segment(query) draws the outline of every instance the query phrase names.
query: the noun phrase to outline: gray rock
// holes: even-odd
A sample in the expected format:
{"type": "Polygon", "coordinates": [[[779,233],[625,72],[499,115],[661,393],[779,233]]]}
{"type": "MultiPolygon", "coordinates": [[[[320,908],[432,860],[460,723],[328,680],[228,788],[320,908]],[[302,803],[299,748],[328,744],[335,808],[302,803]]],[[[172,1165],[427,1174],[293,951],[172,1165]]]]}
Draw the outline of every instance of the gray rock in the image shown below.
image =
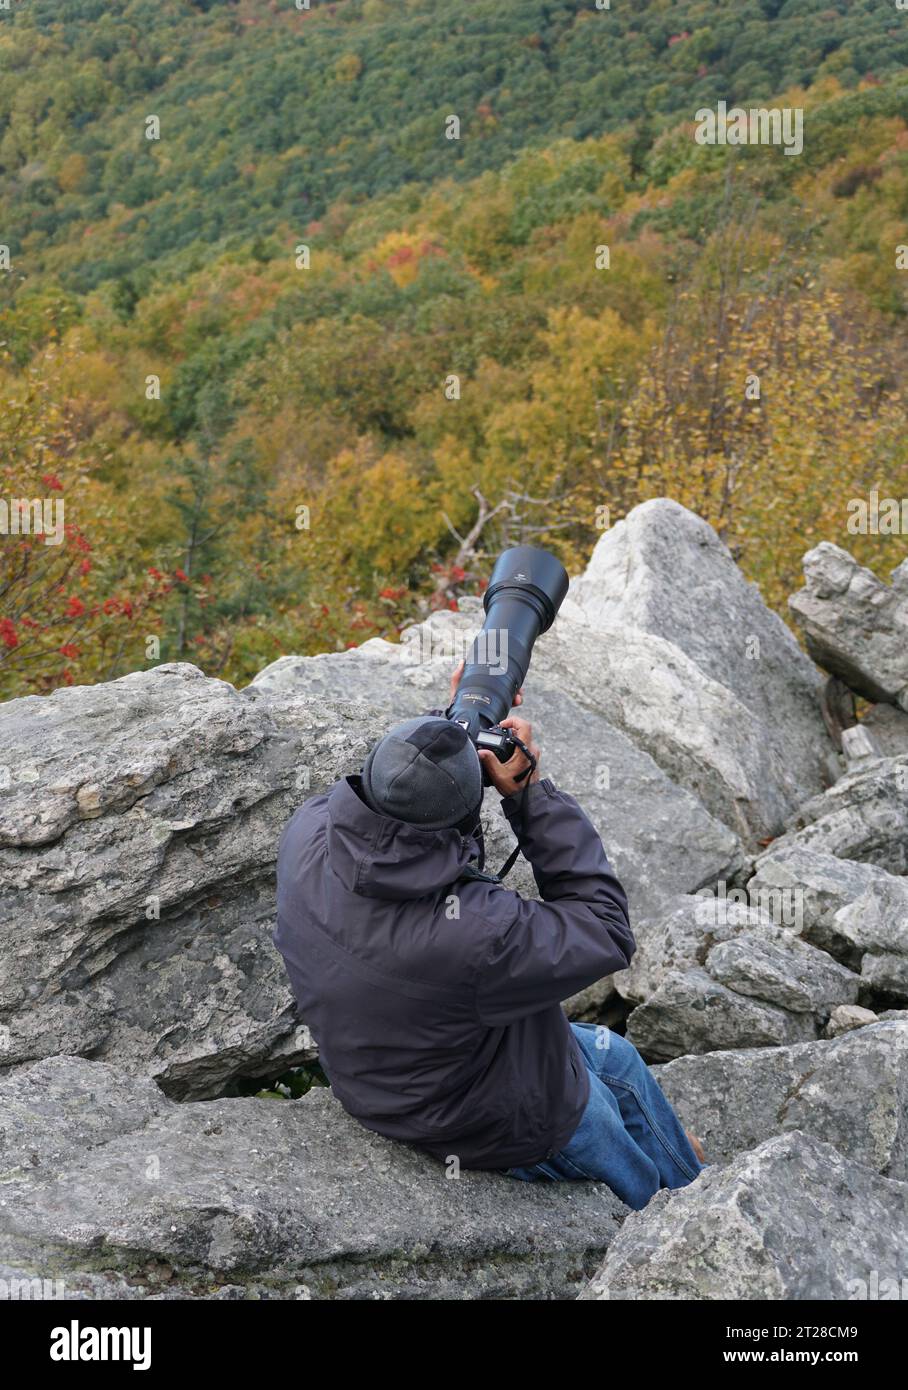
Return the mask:
{"type": "Polygon", "coordinates": [[[841,731],[842,749],[848,771],[864,766],[870,761],[883,756],[869,730],[861,723],[841,731]]]}
{"type": "Polygon", "coordinates": [[[789,605],[802,624],[809,653],[825,670],[840,677],[850,688],[871,701],[884,701],[908,710],[908,563],[903,562],[892,574],[893,584],[888,586],[841,548],[825,541],[804,556],[805,587],[789,599],[789,605]]]}
{"type": "Polygon", "coordinates": [[[628,1035],[650,1057],[674,1057],[689,1051],[699,1053],[723,1046],[760,1046],[814,1036],[837,1004],[856,1001],[861,983],[860,977],[767,916],[762,910],[731,898],[679,897],[666,913],[635,924],[638,949],[630,968],[613,977],[620,995],[633,1003],[650,1003],[651,1007],[638,1008],[629,1016],[628,1035]],[[812,1023],[786,1018],[786,1014],[811,1014],[812,1023]],[[707,975],[721,988],[705,983],[707,975]]]}
{"type": "Polygon", "coordinates": [[[908,1184],[881,1177],[870,1168],[844,1157],[832,1146],[797,1131],[770,1139],[723,1167],[707,1167],[691,1185],[676,1192],[660,1191],[642,1212],[631,1214],[611,1247],[604,1263],[580,1298],[607,1300],[844,1300],[862,1298],[883,1278],[901,1282],[908,1231],[908,1184]]]}
{"type": "Polygon", "coordinates": [[[895,875],[908,875],[908,755],[878,760],[845,775],[823,794],[806,802],[788,822],[787,833],[779,837],[772,846],[773,855],[794,845],[828,853],[843,859],[856,860],[875,865],[895,875]]]}
{"type": "Polygon", "coordinates": [[[812,1014],[790,1011],[734,991],[721,984],[703,969],[693,968],[683,972],[670,972],[653,995],[631,1013],[627,1026],[627,1035],[648,1061],[664,1061],[690,1053],[698,1054],[734,1047],[775,1047],[815,1039],[818,1035],[818,1023],[812,1014]]]}
{"type": "Polygon", "coordinates": [[[151,1267],[146,1275],[147,1283],[131,1282],[119,1275],[102,1275],[68,1269],[52,1278],[39,1268],[12,1267],[0,1263],[0,1301],[94,1301],[100,1299],[123,1301],[171,1301],[180,1300],[207,1301],[280,1299],[309,1297],[309,1292],[276,1290],[260,1284],[239,1285],[206,1283],[196,1280],[182,1281],[169,1266],[151,1267]]]}
{"type": "Polygon", "coordinates": [[[894,953],[908,957],[908,881],[893,875],[887,876],[870,885],[857,897],[840,908],[833,919],[832,929],[835,934],[854,948],[855,952],[894,953]]]}
{"type": "MultiPolygon", "coordinates": [[[[629,968],[615,975],[615,984],[622,997],[634,1003],[642,1003],[656,991],[670,972],[683,972],[693,966],[704,966],[713,947],[744,933],[757,933],[774,938],[779,930],[765,911],[735,896],[715,897],[705,891],[697,895],[677,895],[661,912],[634,922],[634,931],[637,949],[629,968]]],[[[733,894],[743,894],[743,890],[732,890],[733,894]]]]}
{"type": "Polygon", "coordinates": [[[585,627],[561,618],[535,645],[533,670],[536,679],[565,690],[580,704],[602,716],[653,757],[668,777],[697,796],[709,812],[731,829],[752,849],[761,838],[777,834],[803,797],[790,765],[767,738],[765,729],[730,689],[704,675],[692,660],[666,639],[628,627],[585,627]]]}
{"type": "Polygon", "coordinates": [[[654,1068],[658,1082],[688,1128],[699,1136],[710,1163],[721,1163],[775,1135],[798,1129],[835,1146],[846,1158],[866,1164],[888,1177],[908,1181],[908,1127],[905,1122],[908,1099],[908,1023],[878,1021],[846,1033],[839,1038],[776,1048],[718,1051],[700,1057],[686,1056],[654,1068]]]}
{"type": "Polygon", "coordinates": [[[825,1020],[835,1005],[856,1002],[860,986],[859,977],[816,948],[780,928],[772,936],[742,933],[735,938],[716,945],[706,957],[706,969],[712,977],[736,992],[772,1003],[792,1012],[813,1014],[825,1020]]]}
{"type": "Polygon", "coordinates": [[[868,953],[863,958],[861,968],[861,976],[869,988],[876,993],[894,997],[900,1001],[908,1002],[908,955],[891,953],[868,953]]]}
{"type": "Polygon", "coordinates": [[[659,912],[632,922],[637,948],[629,968],[613,976],[618,993],[633,1004],[643,1003],[655,993],[669,973],[683,972],[693,966],[703,966],[713,944],[766,919],[748,905],[733,901],[719,903],[712,896],[679,894],[659,912]]]}
{"type": "Polygon", "coordinates": [[[456,1171],[415,1151],[373,1135],[348,1117],[326,1089],[314,1090],[297,1102],[239,1099],[177,1104],[147,1082],[131,1080],[114,1067],[77,1058],[54,1058],[11,1069],[0,1077],[0,1172],[0,1261],[15,1271],[42,1270],[47,1278],[101,1279],[96,1293],[107,1296],[123,1279],[139,1295],[172,1273],[185,1289],[225,1286],[254,1297],[262,1285],[294,1298],[570,1298],[595,1269],[626,1211],[618,1199],[599,1183],[526,1185],[496,1174],[456,1171]]]}
{"type": "Polygon", "coordinates": [[[860,976],[866,988],[873,994],[908,1001],[908,880],[887,874],[867,887],[861,894],[841,907],[833,917],[830,932],[836,941],[844,944],[839,954],[859,963],[860,976]]]}
{"type": "Polygon", "coordinates": [[[877,703],[869,710],[861,722],[861,727],[868,731],[879,753],[885,757],[895,757],[908,754],[908,713],[891,705],[884,703],[877,703]]]}
{"type": "Polygon", "coordinates": [[[821,677],[780,617],[765,605],[756,585],[747,581],[726,546],[706,522],[673,500],[658,497],[633,508],[624,519],[601,535],[584,574],[571,582],[568,616],[584,616],[592,626],[628,624],[668,640],[683,651],[708,678],[728,687],[763,728],[767,748],[773,747],[792,769],[804,795],[819,792],[825,785],[825,759],[832,750],[819,707],[821,677]]]}
{"type": "Polygon", "coordinates": [[[313,1056],[312,1042],[296,1019],[282,963],[272,946],[273,869],[280,830],[298,801],[330,784],[379,729],[365,706],[286,703],[281,709],[244,699],[227,683],[206,678],[194,667],[176,664],[111,682],[12,701],[0,707],[0,741],[16,763],[34,767],[36,778],[12,785],[0,799],[0,948],[4,962],[0,991],[0,1063],[7,1065],[62,1049],[113,1058],[132,1071],[156,1076],[177,1095],[214,1095],[235,1074],[261,1075],[277,1061],[300,1062],[313,1056]]]}
{"type": "Polygon", "coordinates": [[[793,921],[801,936],[858,970],[861,952],[869,944],[882,944],[871,935],[865,937],[849,926],[847,916],[837,925],[838,913],[857,901],[872,902],[883,897],[894,907],[901,897],[908,909],[908,881],[874,865],[851,859],[842,859],[829,852],[803,843],[797,835],[779,840],[762,856],[756,860],[754,874],[746,883],[747,896],[778,920],[793,921]]]}

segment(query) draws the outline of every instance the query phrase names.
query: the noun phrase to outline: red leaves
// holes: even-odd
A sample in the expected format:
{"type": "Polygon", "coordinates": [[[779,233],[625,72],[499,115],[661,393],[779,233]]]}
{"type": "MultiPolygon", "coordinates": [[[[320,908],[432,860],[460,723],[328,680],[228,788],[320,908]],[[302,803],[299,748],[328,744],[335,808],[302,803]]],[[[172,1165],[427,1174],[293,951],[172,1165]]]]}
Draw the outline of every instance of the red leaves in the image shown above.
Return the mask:
{"type": "Polygon", "coordinates": [[[415,252],[413,247],[409,245],[404,245],[399,247],[389,254],[386,260],[386,267],[396,267],[414,260],[415,252]]]}
{"type": "Polygon", "coordinates": [[[50,473],[41,475],[42,482],[49,490],[62,491],[64,486],[55,473],[50,473]]]}
{"type": "Polygon", "coordinates": [[[18,634],[14,623],[8,618],[2,618],[0,621],[0,640],[8,649],[12,649],[18,646],[19,642],[18,634]]]}
{"type": "Polygon", "coordinates": [[[83,615],[85,611],[85,606],[81,599],[76,596],[69,596],[66,612],[66,616],[71,617],[78,617],[83,615]]]}
{"type": "Polygon", "coordinates": [[[107,616],[119,613],[128,618],[132,618],[133,614],[133,606],[132,601],[128,598],[108,597],[103,603],[101,611],[107,616]]]}
{"type": "Polygon", "coordinates": [[[71,643],[63,644],[59,649],[60,653],[69,659],[76,659],[80,654],[80,649],[75,645],[71,643]]]}

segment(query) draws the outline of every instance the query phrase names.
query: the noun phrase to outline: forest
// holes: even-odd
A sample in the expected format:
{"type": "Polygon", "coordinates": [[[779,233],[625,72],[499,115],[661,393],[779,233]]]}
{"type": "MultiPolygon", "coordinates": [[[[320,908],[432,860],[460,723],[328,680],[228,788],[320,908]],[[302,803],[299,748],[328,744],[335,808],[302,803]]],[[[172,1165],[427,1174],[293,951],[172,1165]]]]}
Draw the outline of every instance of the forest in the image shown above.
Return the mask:
{"type": "Polygon", "coordinates": [[[65,501],[64,543],[4,534],[0,551],[0,697],[45,692],[179,659],[241,685],[281,653],[338,650],[377,635],[392,638],[427,609],[482,590],[487,558],[502,544],[541,537],[572,569],[583,565],[602,530],[649,496],[673,496],[712,523],[771,604],[784,614],[808,546],[833,539],[883,572],[899,559],[881,528],[848,529],[854,499],[902,497],[908,478],[904,370],[908,346],[908,15],[894,3],[799,0],[615,0],[601,11],[592,0],[340,0],[298,9],[292,0],[14,0],[0,18],[0,498],[65,501]],[[701,145],[694,137],[696,111],[720,101],[803,109],[804,150],[794,159],[775,146],[701,145]]]}

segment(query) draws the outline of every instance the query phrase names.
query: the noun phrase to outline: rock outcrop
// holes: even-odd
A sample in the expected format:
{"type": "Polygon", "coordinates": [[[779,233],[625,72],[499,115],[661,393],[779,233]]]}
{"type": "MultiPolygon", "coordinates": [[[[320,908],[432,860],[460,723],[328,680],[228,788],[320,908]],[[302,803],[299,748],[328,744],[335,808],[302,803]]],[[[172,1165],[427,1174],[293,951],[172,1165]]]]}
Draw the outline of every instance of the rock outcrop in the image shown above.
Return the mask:
{"type": "Polygon", "coordinates": [[[45,699],[29,697],[0,706],[0,742],[12,765],[30,773],[0,797],[0,950],[4,963],[0,985],[0,1021],[7,1031],[0,1061],[7,1064],[62,1052],[90,1054],[156,1077],[175,1095],[198,1097],[217,1093],[237,1074],[254,1075],[313,1057],[312,1041],[296,1021],[282,966],[269,940],[273,922],[273,868],[280,829],[299,800],[333,783],[353,747],[365,751],[380,727],[362,707],[356,714],[300,704],[277,714],[191,666],[177,665],[131,675],[105,685],[64,689],[45,699]],[[337,731],[347,723],[347,748],[337,731]]]}
{"type": "MultiPolygon", "coordinates": [[[[450,673],[483,620],[477,598],[407,629],[400,645],[375,639],[347,652],[279,659],[242,692],[181,663],[0,706],[0,1183],[0,1289],[59,1280],[73,1299],[860,1298],[859,1284],[898,1273],[908,1225],[908,721],[903,701],[904,564],[889,587],[827,545],[807,557],[808,589],[797,599],[811,651],[837,677],[844,733],[834,744],[821,711],[822,677],[706,524],[664,498],[643,505],[602,538],[552,630],[538,641],[524,696],[548,772],[587,809],[629,894],[638,949],[630,968],[564,1002],[569,1015],[621,1027],[654,1065],[685,1126],[702,1137],[711,1164],[693,1184],[632,1214],[601,1184],[521,1184],[494,1173],[462,1173],[355,1125],[324,1087],[293,1101],[241,1095],[316,1057],[316,1044],[296,1012],[273,942],[275,861],[280,833],[295,806],[357,768],[388,724],[447,702],[450,673]],[[860,725],[846,683],[878,702],[860,725]]],[[[492,793],[483,809],[488,866],[497,867],[514,843],[492,793]]],[[[518,860],[508,886],[535,896],[530,867],[518,860]]]]}
{"type": "Polygon", "coordinates": [[[722,1051],[683,1057],[654,1068],[664,1092],[702,1142],[712,1163],[722,1163],[774,1136],[796,1129],[835,1146],[840,1152],[888,1177],[908,1182],[908,1023],[896,1021],[872,1023],[833,1040],[810,1042],[785,1047],[722,1051]]]}
{"type": "Polygon", "coordinates": [[[876,865],[896,875],[908,875],[908,754],[893,758],[874,760],[867,765],[843,776],[827,791],[806,802],[790,820],[788,832],[773,844],[774,854],[794,846],[827,852],[837,857],[876,865]]]}
{"type": "Polygon", "coordinates": [[[788,925],[779,925],[760,907],[732,900],[690,896],[679,898],[667,913],[636,924],[637,952],[629,969],[614,977],[620,995],[639,1005],[629,1017],[628,1036],[648,1059],[659,1060],[731,1047],[777,1046],[818,1037],[836,1006],[856,1003],[861,987],[860,977],[818,948],[801,939],[788,925]]]}
{"type": "Polygon", "coordinates": [[[682,650],[707,677],[730,690],[747,710],[752,724],[760,729],[767,760],[775,753],[792,772],[802,800],[825,787],[826,756],[830,751],[818,700],[821,677],[780,618],[765,606],[756,586],[746,580],[728,550],[708,524],[675,502],[661,497],[642,504],[602,536],[583,575],[572,581],[566,605],[567,615],[587,620],[593,627],[628,625],[663,638],[682,650]]]}
{"type": "Polygon", "coordinates": [[[60,1056],[12,1069],[0,1078],[0,1259],[19,1278],[43,1278],[95,1289],[95,1296],[123,1296],[116,1289],[149,1293],[292,1298],[568,1298],[576,1295],[608,1246],[624,1214],[622,1204],[604,1185],[528,1186],[492,1174],[464,1173],[368,1132],[351,1120],[326,1090],[319,1089],[296,1101],[233,1099],[197,1104],[175,1104],[152,1081],[125,1077],[117,1067],[60,1056]]]}
{"type": "Polygon", "coordinates": [[[873,1169],[843,1156],[835,1147],[797,1131],[767,1140],[723,1166],[708,1167],[691,1186],[674,1193],[658,1192],[644,1211],[630,1215],[611,1247],[604,1263],[580,1298],[618,1301],[644,1299],[805,1300],[842,1300],[877,1297],[881,1279],[900,1288],[905,1244],[908,1239],[908,1184],[879,1176],[873,1169]]]}
{"type": "Polygon", "coordinates": [[[825,541],[804,556],[805,587],[789,599],[790,607],[803,627],[809,653],[825,670],[840,677],[854,692],[872,701],[885,701],[908,711],[908,560],[903,560],[892,573],[892,584],[888,586],[841,548],[825,541]]]}

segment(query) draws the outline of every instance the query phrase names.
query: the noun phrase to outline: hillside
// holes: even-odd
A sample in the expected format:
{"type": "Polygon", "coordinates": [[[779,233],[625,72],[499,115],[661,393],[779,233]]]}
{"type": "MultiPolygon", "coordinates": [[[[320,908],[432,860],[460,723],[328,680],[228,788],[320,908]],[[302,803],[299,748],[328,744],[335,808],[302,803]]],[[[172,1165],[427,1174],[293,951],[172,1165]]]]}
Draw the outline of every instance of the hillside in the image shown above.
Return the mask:
{"type": "Polygon", "coordinates": [[[907,24],[877,4],[651,4],[601,13],[581,4],[338,4],[300,13],[283,6],[39,2],[1,20],[0,115],[4,232],[12,268],[0,277],[0,465],[3,496],[66,499],[66,544],[5,543],[0,572],[0,693],[109,678],[160,661],[187,659],[241,684],[282,651],[317,652],[396,633],[417,615],[481,586],[491,551],[509,539],[542,537],[576,571],[604,528],[645,498],[669,494],[710,521],[779,612],[796,584],[805,546],[832,539],[885,573],[905,554],[903,537],[845,533],[848,499],[901,494],[908,460],[903,379],[908,281],[896,251],[908,238],[907,24]],[[701,147],[692,136],[699,104],[756,97],[805,108],[805,146],[798,159],[772,147],[701,147]],[[468,555],[457,540],[477,520],[477,488],[497,514],[468,555]],[[444,115],[463,109],[462,140],[444,140],[444,115]],[[143,139],[147,115],[161,117],[161,141],[143,139]]]}
{"type": "Polygon", "coordinates": [[[432,0],[347,0],[302,10],[270,0],[31,0],[3,18],[0,33],[0,185],[7,242],[29,268],[54,270],[67,287],[82,290],[136,270],[150,276],[176,253],[217,242],[239,247],[285,225],[293,236],[338,201],[353,202],[451,176],[466,179],[502,166],[520,150],[564,138],[580,140],[633,123],[639,154],[664,124],[719,100],[760,101],[833,74],[846,89],[871,76],[880,80],[908,68],[908,26],[878,0],[758,0],[620,4],[599,12],[589,0],[480,0],[450,4],[432,0]],[[445,140],[443,122],[451,112],[462,119],[461,139],[445,140]],[[160,141],[145,139],[147,116],[161,118],[160,141]]]}

